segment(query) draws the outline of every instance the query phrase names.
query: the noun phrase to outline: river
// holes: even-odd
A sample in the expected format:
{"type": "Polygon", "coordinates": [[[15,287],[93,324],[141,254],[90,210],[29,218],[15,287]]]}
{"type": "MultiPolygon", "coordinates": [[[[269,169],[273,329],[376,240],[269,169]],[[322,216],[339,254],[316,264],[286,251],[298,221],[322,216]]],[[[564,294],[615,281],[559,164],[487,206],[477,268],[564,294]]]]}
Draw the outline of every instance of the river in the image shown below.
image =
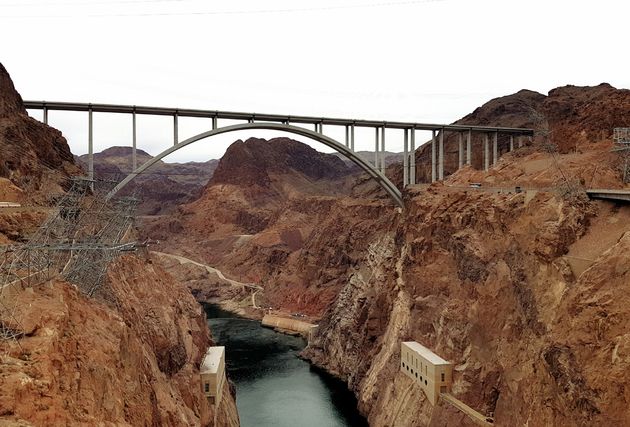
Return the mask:
{"type": "Polygon", "coordinates": [[[343,382],[314,367],[298,357],[298,353],[305,347],[306,343],[304,339],[280,333],[261,326],[259,322],[238,317],[213,305],[207,304],[205,308],[211,330],[217,345],[226,346],[226,364],[230,379],[235,383],[237,394],[237,406],[242,427],[308,427],[367,426],[367,422],[358,412],[356,399],[343,382]]]}

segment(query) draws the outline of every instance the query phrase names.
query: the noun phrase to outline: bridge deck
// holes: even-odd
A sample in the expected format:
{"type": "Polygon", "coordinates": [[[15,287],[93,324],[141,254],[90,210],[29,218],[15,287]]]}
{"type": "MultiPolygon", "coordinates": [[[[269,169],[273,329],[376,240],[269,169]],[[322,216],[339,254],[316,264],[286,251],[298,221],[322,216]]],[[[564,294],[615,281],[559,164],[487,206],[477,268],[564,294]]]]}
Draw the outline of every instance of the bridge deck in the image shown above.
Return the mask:
{"type": "Polygon", "coordinates": [[[269,114],[212,110],[171,108],[128,105],[63,102],[31,101],[24,101],[25,108],[32,109],[73,111],[86,111],[113,113],[118,113],[173,116],[238,120],[250,120],[260,122],[267,122],[313,124],[364,127],[380,127],[396,129],[439,130],[456,131],[497,132],[514,135],[533,136],[534,131],[530,129],[503,127],[435,124],[393,121],[363,120],[293,115],[269,114]]]}

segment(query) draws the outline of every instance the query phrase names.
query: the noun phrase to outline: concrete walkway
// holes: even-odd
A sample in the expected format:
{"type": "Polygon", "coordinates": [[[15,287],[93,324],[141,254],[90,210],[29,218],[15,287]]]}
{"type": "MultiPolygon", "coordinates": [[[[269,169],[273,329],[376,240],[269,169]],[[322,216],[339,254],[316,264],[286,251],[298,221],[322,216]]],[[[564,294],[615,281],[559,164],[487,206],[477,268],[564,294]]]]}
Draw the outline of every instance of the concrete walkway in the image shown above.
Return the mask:
{"type": "Polygon", "coordinates": [[[467,405],[449,393],[441,393],[440,396],[442,399],[450,404],[460,411],[464,413],[470,417],[477,425],[484,426],[493,426],[494,420],[493,418],[485,416],[467,405]]]}

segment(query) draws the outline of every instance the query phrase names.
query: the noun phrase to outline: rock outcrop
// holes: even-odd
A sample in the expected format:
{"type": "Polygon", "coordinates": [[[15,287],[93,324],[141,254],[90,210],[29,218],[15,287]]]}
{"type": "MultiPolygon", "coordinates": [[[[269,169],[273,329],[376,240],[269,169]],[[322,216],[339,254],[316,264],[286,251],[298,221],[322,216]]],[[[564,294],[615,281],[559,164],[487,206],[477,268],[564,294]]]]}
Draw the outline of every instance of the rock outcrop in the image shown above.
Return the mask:
{"type": "Polygon", "coordinates": [[[223,400],[218,410],[208,404],[202,393],[198,369],[202,357],[211,341],[204,313],[186,288],[149,260],[126,255],[110,268],[108,280],[114,307],[85,297],[67,283],[59,281],[22,292],[20,313],[25,335],[18,343],[2,342],[4,356],[0,365],[0,420],[7,422],[27,422],[36,425],[100,424],[105,423],[131,425],[207,425],[238,426],[238,419],[233,396],[226,382],[223,400]]]}
{"type": "MultiPolygon", "coordinates": [[[[121,194],[135,194],[141,201],[137,211],[141,214],[152,215],[165,214],[175,211],[179,205],[191,202],[197,198],[208,181],[212,176],[218,164],[218,160],[210,160],[205,162],[171,163],[159,161],[144,173],[139,175],[122,190],[121,194]]],[[[133,168],[131,147],[112,147],[94,155],[94,169],[95,177],[110,180],[121,180],[129,174],[133,168]]],[[[142,150],[138,149],[136,153],[138,167],[153,157],[142,150]]],[[[88,155],[77,156],[77,162],[87,171],[88,155]]]]}
{"type": "Polygon", "coordinates": [[[59,131],[29,117],[23,105],[21,97],[15,88],[6,69],[0,63],[0,178],[6,178],[25,192],[25,197],[39,201],[49,201],[50,196],[61,192],[66,185],[65,178],[80,173],[80,169],[75,165],[72,155],[65,139],[59,131]]]}

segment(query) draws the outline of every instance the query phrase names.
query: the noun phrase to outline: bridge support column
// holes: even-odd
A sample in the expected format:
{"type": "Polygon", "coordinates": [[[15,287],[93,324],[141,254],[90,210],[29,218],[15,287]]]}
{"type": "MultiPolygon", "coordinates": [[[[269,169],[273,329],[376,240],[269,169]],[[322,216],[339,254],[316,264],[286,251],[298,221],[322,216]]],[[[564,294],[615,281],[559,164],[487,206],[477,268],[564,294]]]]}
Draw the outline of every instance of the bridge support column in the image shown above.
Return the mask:
{"type": "Polygon", "coordinates": [[[136,113],[135,110],[132,114],[132,171],[135,171],[137,168],[137,128],[136,113]]]}
{"type": "Polygon", "coordinates": [[[493,166],[497,164],[498,162],[498,132],[494,132],[493,135],[493,166]]]}
{"type": "Polygon", "coordinates": [[[375,144],[374,161],[374,165],[375,169],[379,170],[379,150],[380,146],[379,141],[379,129],[377,126],[375,129],[375,144]]]}
{"type": "Polygon", "coordinates": [[[88,112],[88,177],[90,180],[94,179],[94,167],[93,144],[93,112],[91,107],[88,112]]]}
{"type": "Polygon", "coordinates": [[[43,122],[44,124],[48,124],[48,109],[45,107],[43,107],[43,122]]]}
{"type": "Polygon", "coordinates": [[[349,129],[349,125],[345,125],[345,146],[349,148],[350,146],[349,129]]]}
{"type": "Polygon", "coordinates": [[[470,166],[471,165],[472,157],[472,130],[469,130],[467,134],[466,149],[466,164],[470,166]]]}
{"type": "Polygon", "coordinates": [[[385,163],[385,156],[386,158],[385,151],[386,151],[385,146],[385,127],[384,125],[381,129],[381,143],[380,164],[380,172],[385,173],[386,166],[385,163]]]}
{"type": "Polygon", "coordinates": [[[217,129],[218,123],[217,117],[215,116],[213,116],[212,119],[212,130],[213,130],[217,129]]]}
{"type": "Polygon", "coordinates": [[[439,137],[439,143],[438,164],[438,178],[440,181],[444,179],[444,130],[443,128],[440,132],[439,137]]]}
{"type": "Polygon", "coordinates": [[[431,182],[435,182],[437,178],[436,156],[436,131],[432,130],[431,154],[431,182]]]}
{"type": "Polygon", "coordinates": [[[173,131],[174,129],[173,137],[174,145],[177,145],[178,141],[178,115],[176,112],[173,117],[174,121],[173,122],[173,131]]]}
{"type": "Polygon", "coordinates": [[[403,189],[407,186],[409,182],[409,168],[408,145],[408,141],[409,133],[408,129],[404,129],[404,133],[403,166],[403,189]]]}
{"type": "Polygon", "coordinates": [[[460,169],[463,167],[464,159],[464,151],[463,136],[462,132],[458,132],[458,149],[459,147],[458,154],[458,169],[460,169]]]}
{"type": "Polygon", "coordinates": [[[489,138],[487,133],[484,133],[483,149],[484,159],[484,171],[488,171],[489,169],[490,152],[489,149],[489,138]]]}
{"type": "Polygon", "coordinates": [[[351,125],[350,132],[350,148],[354,153],[355,147],[354,141],[355,139],[355,129],[354,125],[351,125]]]}
{"type": "Polygon", "coordinates": [[[410,139],[410,157],[409,162],[410,160],[409,182],[412,186],[416,184],[416,168],[415,145],[415,128],[412,128],[410,132],[411,132],[410,139]]]}
{"type": "Polygon", "coordinates": [[[509,150],[510,152],[514,150],[514,136],[512,135],[510,135],[509,140],[509,150]]]}

